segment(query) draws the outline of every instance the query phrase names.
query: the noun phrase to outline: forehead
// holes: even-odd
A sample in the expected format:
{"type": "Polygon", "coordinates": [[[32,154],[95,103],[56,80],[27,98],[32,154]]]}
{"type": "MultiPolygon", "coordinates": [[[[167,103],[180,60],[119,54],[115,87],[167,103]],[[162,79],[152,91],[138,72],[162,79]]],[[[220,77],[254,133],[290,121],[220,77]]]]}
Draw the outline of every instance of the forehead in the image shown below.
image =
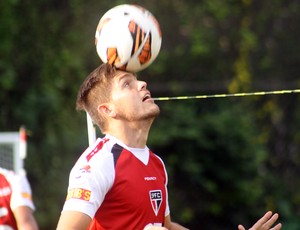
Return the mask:
{"type": "Polygon", "coordinates": [[[136,78],[136,74],[135,74],[128,72],[119,71],[115,76],[114,78],[115,82],[119,82],[123,80],[124,79],[132,77],[136,78]]]}

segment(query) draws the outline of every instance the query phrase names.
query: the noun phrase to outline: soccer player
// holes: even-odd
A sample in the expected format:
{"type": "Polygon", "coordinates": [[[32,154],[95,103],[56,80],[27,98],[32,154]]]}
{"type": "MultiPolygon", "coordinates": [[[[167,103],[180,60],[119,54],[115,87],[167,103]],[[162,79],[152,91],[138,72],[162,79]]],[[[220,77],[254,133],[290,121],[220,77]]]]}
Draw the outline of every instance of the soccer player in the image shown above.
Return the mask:
{"type": "MultiPolygon", "coordinates": [[[[183,230],[187,228],[171,221],[167,186],[168,178],[163,161],[147,147],[147,140],[151,125],[160,112],[159,107],[154,103],[148,90],[146,82],[138,80],[134,74],[118,70],[107,64],[102,64],[87,77],[79,89],[77,100],[77,108],[86,110],[105,136],[94,143],[81,155],[70,173],[67,197],[56,229],[63,230],[79,230],[88,229],[93,230],[120,229],[149,230],[162,229],[183,230]]],[[[268,222],[271,227],[279,216],[269,214],[253,229],[270,229],[268,228],[258,228],[268,222]]],[[[278,224],[275,229],[281,229],[278,224]]]]}
{"type": "Polygon", "coordinates": [[[33,214],[35,207],[31,198],[31,190],[30,185],[24,173],[17,174],[12,171],[0,168],[0,229],[15,230],[37,230],[38,226],[33,214]]]}

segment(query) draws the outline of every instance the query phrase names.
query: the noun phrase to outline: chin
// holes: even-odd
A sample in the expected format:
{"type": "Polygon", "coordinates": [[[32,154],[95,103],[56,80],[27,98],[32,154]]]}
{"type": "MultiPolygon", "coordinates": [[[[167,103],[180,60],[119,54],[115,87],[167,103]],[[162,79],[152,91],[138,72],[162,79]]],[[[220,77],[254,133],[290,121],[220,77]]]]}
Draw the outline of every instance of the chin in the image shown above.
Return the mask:
{"type": "Polygon", "coordinates": [[[157,105],[155,110],[154,108],[152,112],[154,118],[158,116],[160,113],[160,109],[157,105]]]}
{"type": "Polygon", "coordinates": [[[160,114],[160,110],[158,106],[157,105],[156,109],[154,109],[147,114],[145,114],[144,118],[145,120],[149,119],[153,119],[153,120],[160,114]]]}

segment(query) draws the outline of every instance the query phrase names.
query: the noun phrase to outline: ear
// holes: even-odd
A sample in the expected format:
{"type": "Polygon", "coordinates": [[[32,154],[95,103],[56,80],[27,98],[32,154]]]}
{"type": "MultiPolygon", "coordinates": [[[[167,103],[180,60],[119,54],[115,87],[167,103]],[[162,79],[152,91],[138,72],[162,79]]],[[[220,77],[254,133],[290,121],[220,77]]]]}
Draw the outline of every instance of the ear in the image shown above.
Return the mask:
{"type": "Polygon", "coordinates": [[[113,106],[108,103],[105,103],[98,106],[98,112],[99,112],[105,115],[105,116],[114,117],[116,116],[116,114],[113,108],[113,106]]]}

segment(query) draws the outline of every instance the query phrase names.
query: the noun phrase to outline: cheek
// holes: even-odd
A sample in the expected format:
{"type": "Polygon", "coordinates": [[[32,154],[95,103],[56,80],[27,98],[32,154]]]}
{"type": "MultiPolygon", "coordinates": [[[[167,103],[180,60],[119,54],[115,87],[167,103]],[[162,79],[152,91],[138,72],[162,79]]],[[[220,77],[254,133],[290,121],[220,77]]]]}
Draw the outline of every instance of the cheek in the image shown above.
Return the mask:
{"type": "Polygon", "coordinates": [[[139,105],[134,98],[126,98],[128,99],[123,99],[118,101],[115,105],[115,111],[120,115],[132,117],[132,116],[137,115],[140,110],[139,105]]]}
{"type": "Polygon", "coordinates": [[[132,104],[136,104],[138,103],[137,98],[138,95],[136,95],[133,93],[118,93],[120,94],[115,94],[113,98],[112,98],[115,104],[122,105],[132,104]]]}
{"type": "Polygon", "coordinates": [[[124,90],[118,89],[116,89],[112,91],[111,94],[112,101],[120,101],[129,100],[131,96],[132,98],[132,92],[131,94],[130,90],[122,89],[124,90]]]}
{"type": "Polygon", "coordinates": [[[125,110],[128,111],[132,111],[130,110],[134,111],[137,107],[138,109],[138,104],[134,99],[130,99],[126,98],[128,99],[118,101],[117,108],[120,108],[120,110],[125,111],[125,110]]]}

